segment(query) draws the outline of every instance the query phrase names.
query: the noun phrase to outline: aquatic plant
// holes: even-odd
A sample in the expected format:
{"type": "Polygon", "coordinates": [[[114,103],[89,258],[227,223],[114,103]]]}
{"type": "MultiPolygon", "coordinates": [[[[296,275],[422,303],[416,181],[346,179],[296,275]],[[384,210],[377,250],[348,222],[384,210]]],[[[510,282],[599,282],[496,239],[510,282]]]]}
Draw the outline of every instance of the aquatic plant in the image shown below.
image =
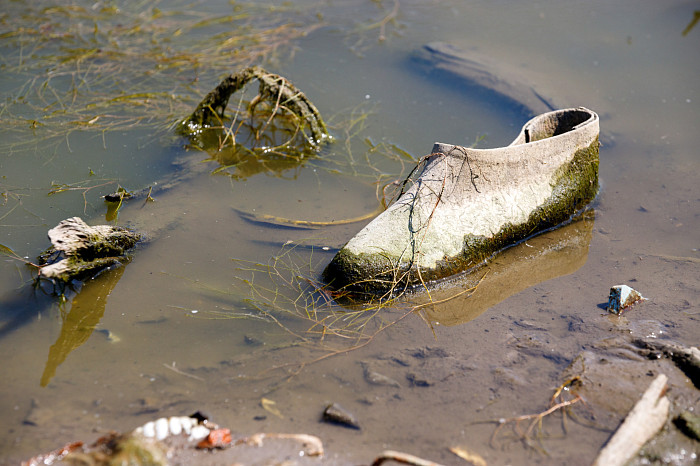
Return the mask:
{"type": "Polygon", "coordinates": [[[69,136],[74,131],[87,129],[100,132],[149,127],[161,134],[190,111],[213,81],[223,74],[256,63],[271,63],[294,54],[293,41],[317,28],[322,23],[309,17],[310,13],[300,8],[270,6],[254,2],[235,2],[228,12],[215,11],[204,4],[185,2],[98,3],[74,0],[53,5],[42,2],[9,2],[0,16],[0,55],[2,72],[17,85],[0,110],[0,121],[6,129],[15,132],[18,137],[4,143],[5,148],[14,151],[37,147],[25,136],[34,133],[42,143],[38,145],[69,143],[69,136]]]}

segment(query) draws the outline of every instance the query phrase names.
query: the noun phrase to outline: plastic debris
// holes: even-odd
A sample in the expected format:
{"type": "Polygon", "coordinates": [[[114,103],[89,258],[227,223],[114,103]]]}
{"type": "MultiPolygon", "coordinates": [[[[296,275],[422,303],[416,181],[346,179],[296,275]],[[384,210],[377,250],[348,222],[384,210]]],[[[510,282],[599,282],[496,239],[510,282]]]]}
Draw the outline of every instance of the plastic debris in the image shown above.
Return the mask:
{"type": "Polygon", "coordinates": [[[231,433],[229,429],[223,428],[215,429],[210,431],[206,438],[202,440],[197,444],[197,448],[202,449],[222,449],[228,447],[232,443],[231,433]]]}
{"type": "Polygon", "coordinates": [[[163,417],[146,423],[130,432],[124,433],[112,432],[99,438],[89,446],[80,442],[68,444],[49,453],[38,455],[22,463],[33,466],[63,464],[117,465],[126,464],[136,466],[165,466],[173,464],[252,464],[245,459],[272,459],[275,455],[288,456],[290,452],[301,457],[322,457],[324,453],[322,441],[318,437],[307,434],[281,433],[258,433],[248,436],[234,436],[230,429],[221,427],[210,421],[201,411],[188,416],[163,417]],[[263,451],[263,440],[268,441],[272,444],[263,451]],[[217,454],[216,460],[212,460],[210,454],[217,454]],[[235,463],[234,458],[244,462],[235,463]]]}
{"type": "Polygon", "coordinates": [[[147,438],[154,438],[157,440],[163,440],[171,436],[179,435],[183,433],[187,436],[189,441],[193,441],[203,439],[210,433],[210,429],[200,423],[195,417],[181,416],[166,418],[161,418],[155,421],[151,421],[136,429],[134,433],[141,435],[147,438]]]}
{"type": "Polygon", "coordinates": [[[647,300],[639,292],[626,285],[619,285],[611,287],[610,291],[607,309],[610,313],[620,315],[625,308],[629,307],[639,301],[647,300]]]}

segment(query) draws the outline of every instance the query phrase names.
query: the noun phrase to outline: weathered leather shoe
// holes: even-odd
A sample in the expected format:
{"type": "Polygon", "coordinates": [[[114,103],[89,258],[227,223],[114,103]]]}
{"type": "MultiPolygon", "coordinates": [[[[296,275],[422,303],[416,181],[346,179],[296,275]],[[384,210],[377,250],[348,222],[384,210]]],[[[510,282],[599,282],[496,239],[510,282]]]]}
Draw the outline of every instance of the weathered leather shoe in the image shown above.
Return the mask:
{"type": "Polygon", "coordinates": [[[588,204],[595,197],[598,187],[599,117],[593,111],[580,107],[544,113],[527,122],[516,139],[509,146],[495,149],[476,149],[436,143],[430,155],[424,158],[419,176],[397,201],[365,227],[340,250],[324,271],[324,279],[334,288],[373,293],[391,292],[443,278],[478,266],[498,251],[538,233],[564,223],[588,204]]]}

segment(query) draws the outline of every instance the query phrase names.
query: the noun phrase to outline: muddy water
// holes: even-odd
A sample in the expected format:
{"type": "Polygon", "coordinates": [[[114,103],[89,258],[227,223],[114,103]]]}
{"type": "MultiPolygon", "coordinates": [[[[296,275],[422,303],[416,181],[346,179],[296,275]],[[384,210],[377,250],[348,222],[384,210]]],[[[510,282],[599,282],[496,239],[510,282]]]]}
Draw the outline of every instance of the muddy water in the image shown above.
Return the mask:
{"type": "MultiPolygon", "coordinates": [[[[127,267],[103,274],[63,304],[30,288],[31,270],[10,259],[0,262],[0,294],[4,326],[1,340],[0,455],[7,464],[77,439],[90,440],[109,430],[128,430],[157,417],[206,411],[219,423],[244,433],[282,431],[316,434],[324,440],[329,464],[365,464],[384,449],[405,451],[447,464],[461,462],[447,448],[459,446],[479,454],[491,464],[588,464],[651,379],[645,372],[626,394],[616,394],[604,418],[568,423],[565,434],[558,418],[546,421],[542,450],[528,448],[506,428],[492,439],[497,424],[481,422],[543,411],[567,367],[583,349],[621,335],[669,339],[684,345],[698,344],[700,193],[698,187],[699,28],[683,34],[698,6],[691,2],[524,2],[399,1],[396,21],[387,21],[381,43],[381,20],[391,14],[394,3],[356,0],[336,3],[292,2],[292,8],[320,14],[324,26],[295,41],[296,53],[266,65],[295,82],[335,126],[337,144],[324,148],[319,157],[282,172],[236,178],[203,174],[158,197],[156,203],[128,205],[117,221],[153,230],[153,241],[138,251],[127,267]],[[296,275],[316,278],[336,249],[362,227],[362,223],[311,230],[280,229],[244,220],[234,209],[308,220],[332,220],[362,215],[376,209],[376,182],[400,178],[411,166],[391,155],[367,152],[363,140],[395,145],[418,159],[437,141],[468,145],[484,135],[479,147],[507,145],[529,116],[419,70],[409,57],[424,44],[440,39],[508,63],[560,106],[586,105],[601,115],[601,191],[593,217],[522,245],[500,258],[490,278],[480,284],[482,296],[461,297],[427,312],[428,321],[412,314],[377,335],[362,348],[313,362],[330,351],[349,347],[346,340],[306,332],[312,324],[292,313],[297,293],[284,284],[296,275]],[[650,299],[620,318],[607,316],[601,308],[611,284],[628,283],[650,299]],[[359,418],[361,431],[319,423],[320,412],[328,402],[338,402],[359,418]],[[353,109],[372,112],[348,152],[342,131],[353,109]],[[398,384],[372,385],[365,379],[364,366],[393,379],[398,384]],[[261,408],[262,397],[275,401],[281,417],[261,408]],[[286,241],[315,246],[281,254],[286,241]],[[277,265],[272,281],[268,276],[270,260],[277,265]],[[260,319],[260,309],[271,312],[274,319],[260,319]]],[[[47,245],[46,230],[64,218],[79,215],[91,223],[104,222],[103,188],[47,196],[52,181],[72,183],[89,178],[89,171],[128,186],[142,186],[172,171],[171,160],[201,156],[183,151],[180,143],[141,131],[71,134],[67,143],[44,148],[41,130],[21,134],[4,128],[3,140],[25,140],[37,150],[0,153],[0,189],[8,195],[0,207],[0,244],[31,258],[47,245]]],[[[364,336],[405,314],[405,305],[397,305],[366,325],[364,336]]],[[[5,76],[1,85],[8,100],[16,97],[22,76],[5,76]]],[[[439,291],[450,297],[470,283],[457,280],[439,291]]],[[[228,5],[207,3],[227,15],[228,5]]]]}

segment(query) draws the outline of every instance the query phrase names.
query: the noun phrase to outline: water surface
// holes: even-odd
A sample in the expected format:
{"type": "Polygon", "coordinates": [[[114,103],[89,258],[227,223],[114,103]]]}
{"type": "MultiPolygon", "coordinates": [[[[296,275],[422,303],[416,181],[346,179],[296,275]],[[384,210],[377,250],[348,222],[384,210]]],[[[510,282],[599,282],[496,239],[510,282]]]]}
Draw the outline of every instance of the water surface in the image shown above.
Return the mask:
{"type": "MultiPolygon", "coordinates": [[[[685,345],[697,344],[700,207],[697,122],[700,28],[685,31],[698,7],[695,2],[644,2],[396,1],[380,1],[323,2],[308,0],[285,2],[273,8],[223,2],[154,6],[79,2],[72,20],[62,11],[43,11],[52,20],[38,25],[18,4],[1,18],[3,121],[0,150],[0,244],[31,260],[48,245],[45,232],[66,217],[79,216],[91,224],[106,223],[102,196],[121,185],[135,190],[170,174],[175,160],[200,161],[204,154],[188,151],[168,126],[191,111],[199,100],[233,66],[259,64],[292,80],[317,106],[332,127],[336,142],[323,148],[317,156],[280,171],[211,175],[217,164],[207,161],[199,174],[148,203],[136,202],[122,209],[116,223],[153,230],[153,238],[125,267],[102,274],[65,303],[32,288],[32,268],[5,256],[0,263],[0,305],[5,326],[0,341],[2,360],[0,455],[8,464],[77,439],[90,440],[109,430],[129,430],[154,418],[205,410],[220,424],[244,433],[281,431],[317,434],[324,440],[331,464],[367,463],[383,449],[401,450],[447,464],[457,461],[447,448],[461,445],[495,464],[590,464],[615,423],[571,424],[565,436],[555,420],[544,443],[548,457],[510,437],[489,445],[495,425],[475,423],[543,411],[569,362],[587,345],[619,333],[663,336],[685,345]],[[511,142],[529,115],[473,94],[417,67],[410,57],[426,43],[439,39],[509,64],[560,106],[587,106],[601,115],[601,192],[593,214],[572,237],[581,238],[565,265],[521,286],[510,278],[495,286],[501,295],[475,314],[468,298],[433,319],[432,327],[415,314],[385,329],[359,349],[314,362],[335,349],[348,348],[348,340],[311,332],[320,329],[299,315],[297,276],[316,280],[336,249],[362,227],[363,223],[301,231],[275,228],[244,220],[235,210],[320,221],[357,217],[377,209],[377,187],[406,175],[414,161],[429,151],[434,141],[494,148],[511,142]],[[279,47],[243,60],[230,49],[211,50],[217,59],[199,63],[159,64],[145,52],[160,46],[171,59],[194,43],[257,28],[279,47]],[[52,77],[58,97],[28,82],[47,80],[51,61],[63,47],[82,48],[94,32],[96,50],[142,50],[142,74],[108,67],[125,61],[106,54],[82,59],[70,75],[52,77]],[[629,283],[651,299],[621,319],[606,316],[600,307],[611,285],[629,283]],[[338,402],[355,414],[363,427],[357,432],[317,422],[327,402],[338,402]],[[136,99],[140,107],[122,107],[112,100],[115,92],[172,94],[172,99],[136,99]],[[400,387],[371,385],[364,379],[362,362],[399,382],[400,387]],[[21,38],[33,29],[56,36],[33,50],[21,38]],[[174,11],[197,12],[205,23],[173,34],[172,20],[190,24],[193,13],[169,16],[174,11]],[[66,93],[80,76],[90,78],[78,86],[78,106],[72,108],[66,93]],[[261,408],[262,396],[275,401],[282,418],[261,408]],[[118,30],[133,24],[163,26],[159,31],[118,30]],[[363,113],[366,117],[348,139],[350,120],[363,113]],[[95,7],[121,9],[95,21],[95,7]],[[95,116],[113,113],[124,119],[89,123],[95,116]],[[48,196],[59,185],[91,189],[74,189],[48,196]],[[141,108],[148,120],[134,119],[134,108],[141,108]],[[288,242],[305,245],[289,252],[288,242]]],[[[405,305],[385,309],[362,328],[336,327],[368,335],[404,314],[405,305]]],[[[528,274],[528,246],[502,259],[515,276],[528,274]]],[[[563,239],[554,232],[535,245],[543,250],[563,239]]]]}

